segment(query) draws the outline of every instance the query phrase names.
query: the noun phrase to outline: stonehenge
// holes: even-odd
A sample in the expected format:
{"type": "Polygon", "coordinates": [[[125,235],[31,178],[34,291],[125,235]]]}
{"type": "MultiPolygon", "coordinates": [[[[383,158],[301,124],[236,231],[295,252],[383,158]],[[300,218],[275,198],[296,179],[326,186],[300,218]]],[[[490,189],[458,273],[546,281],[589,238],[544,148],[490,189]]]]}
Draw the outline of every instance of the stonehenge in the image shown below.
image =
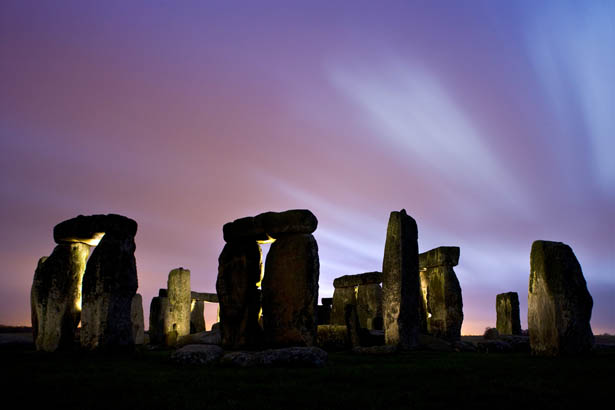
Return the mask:
{"type": "Polygon", "coordinates": [[[420,328],[420,306],[421,302],[418,255],[418,231],[416,221],[403,210],[391,212],[387,230],[382,272],[383,276],[383,316],[386,345],[397,345],[403,349],[413,348],[418,344],[417,340],[420,328]]]}
{"type": "Polygon", "coordinates": [[[554,356],[585,353],[592,349],[594,342],[590,321],[593,304],[593,300],[587,289],[586,282],[580,265],[570,246],[563,243],[538,240],[532,244],[530,259],[530,270],[528,300],[528,324],[532,354],[537,355],[554,356]]]}
{"type": "Polygon", "coordinates": [[[133,298],[131,306],[131,320],[133,329],[133,333],[134,343],[141,345],[145,343],[144,324],[143,306],[142,301],[142,297],[138,292],[133,298]]]}
{"type": "Polygon", "coordinates": [[[461,336],[461,328],[463,320],[463,308],[461,288],[459,282],[453,269],[458,263],[460,252],[460,247],[442,246],[420,254],[419,259],[420,281],[421,286],[422,302],[421,312],[423,316],[421,321],[423,330],[427,334],[453,342],[459,340],[461,336]]]}
{"type": "Polygon", "coordinates": [[[333,281],[334,287],[333,305],[331,315],[331,324],[336,325],[346,325],[345,315],[346,306],[351,305],[356,306],[360,327],[364,329],[375,330],[382,330],[382,289],[380,285],[382,281],[382,272],[369,272],[355,275],[348,275],[337,278],[333,281]]]}
{"type": "Polygon", "coordinates": [[[312,346],[316,339],[316,312],[319,272],[318,246],[312,234],[317,226],[317,218],[309,210],[291,210],[283,212],[268,212],[252,217],[240,218],[223,226],[223,236],[226,243],[220,256],[216,288],[220,305],[220,322],[223,346],[230,348],[254,347],[264,344],[272,347],[295,346],[312,346]],[[272,243],[263,269],[261,249],[259,243],[272,243]],[[259,324],[259,316],[262,311],[262,317],[259,324]],[[257,289],[260,283],[263,290],[257,289]]]}
{"type": "Polygon", "coordinates": [[[496,329],[500,335],[521,335],[521,329],[518,294],[515,292],[509,292],[505,293],[499,294],[496,297],[496,312],[497,316],[496,323],[496,329]]]}
{"type": "Polygon", "coordinates": [[[40,260],[34,276],[31,294],[31,305],[35,344],[38,350],[51,351],[72,346],[75,339],[77,326],[81,320],[80,344],[85,349],[130,347],[134,345],[132,306],[138,284],[134,253],[135,247],[134,240],[137,230],[137,223],[133,220],[120,215],[110,214],[106,215],[79,216],[59,223],[53,228],[53,236],[57,246],[49,257],[40,260]],[[90,246],[96,247],[90,256],[90,246]]]}

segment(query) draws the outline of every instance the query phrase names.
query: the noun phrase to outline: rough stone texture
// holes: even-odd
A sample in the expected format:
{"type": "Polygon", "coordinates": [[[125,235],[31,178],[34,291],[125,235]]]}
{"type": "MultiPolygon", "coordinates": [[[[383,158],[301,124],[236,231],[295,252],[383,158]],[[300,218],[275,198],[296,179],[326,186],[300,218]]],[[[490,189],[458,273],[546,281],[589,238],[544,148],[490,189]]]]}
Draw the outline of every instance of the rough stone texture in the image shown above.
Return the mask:
{"type": "Polygon", "coordinates": [[[55,226],[53,231],[55,243],[65,243],[80,242],[96,246],[104,233],[119,237],[135,237],[137,230],[137,222],[121,215],[111,214],[108,215],[96,215],[86,216],[80,215],[75,218],[64,221],[55,226]]]}
{"type": "Polygon", "coordinates": [[[419,267],[421,270],[433,267],[442,266],[449,266],[453,267],[458,265],[460,253],[460,247],[442,246],[423,253],[419,254],[419,267]]]}
{"type": "Polygon", "coordinates": [[[218,295],[215,293],[209,293],[191,291],[191,298],[194,300],[206,302],[211,303],[219,303],[218,295]]]}
{"type": "Polygon", "coordinates": [[[204,301],[195,299],[192,299],[191,305],[190,324],[190,333],[197,333],[205,331],[206,325],[204,315],[204,301]]]}
{"type": "Polygon", "coordinates": [[[82,347],[89,349],[102,348],[106,349],[129,348],[134,347],[134,341],[132,329],[131,312],[132,301],[138,286],[136,264],[134,255],[135,249],[134,236],[116,236],[111,232],[107,232],[93,252],[87,263],[86,269],[83,279],[83,309],[81,317],[81,325],[80,338],[82,347]]]}
{"type": "Polygon", "coordinates": [[[67,348],[73,345],[76,329],[80,319],[81,309],[81,291],[82,279],[85,271],[87,258],[89,254],[89,246],[78,243],[57,245],[49,258],[40,258],[34,277],[31,292],[31,311],[33,335],[36,349],[44,351],[54,351],[60,348],[67,348]]]}
{"type": "Polygon", "coordinates": [[[317,325],[325,325],[330,324],[331,314],[331,308],[330,306],[322,305],[317,305],[317,325]]]}
{"type": "Polygon", "coordinates": [[[294,234],[278,238],[271,246],[266,260],[265,273],[262,283],[262,307],[265,339],[271,346],[313,346],[316,341],[316,308],[318,296],[319,265],[318,248],[315,238],[310,234],[294,234]]]}
{"type": "Polygon", "coordinates": [[[244,217],[228,223],[223,226],[223,237],[226,243],[237,241],[267,241],[269,238],[266,233],[262,221],[252,217],[244,217]]]}
{"type": "Polygon", "coordinates": [[[382,293],[382,289],[380,285],[376,283],[360,285],[359,284],[356,295],[357,300],[356,303],[358,316],[361,328],[372,330],[383,330],[382,293]]]}
{"type": "Polygon", "coordinates": [[[144,344],[145,340],[144,327],[144,320],[142,300],[142,296],[138,293],[132,298],[131,309],[131,319],[133,332],[134,344],[144,344]]]}
{"type": "Polygon", "coordinates": [[[251,367],[255,366],[270,367],[321,367],[325,365],[329,355],[321,348],[313,347],[292,347],[266,350],[258,352],[234,352],[226,354],[221,360],[221,364],[239,367],[251,367]]]}
{"type": "Polygon", "coordinates": [[[356,305],[356,287],[347,287],[345,288],[335,288],[333,296],[333,304],[331,314],[331,319],[330,323],[333,325],[345,325],[345,305],[356,305]]]}
{"type": "Polygon", "coordinates": [[[345,318],[346,326],[350,343],[353,347],[362,345],[361,340],[360,330],[361,330],[358,317],[356,305],[349,304],[345,306],[345,318]]]}
{"type": "Polygon", "coordinates": [[[334,279],[333,284],[334,288],[355,287],[361,285],[376,284],[380,284],[382,281],[382,272],[368,272],[360,274],[352,275],[347,275],[334,279]]]}
{"type": "Polygon", "coordinates": [[[180,337],[177,343],[177,346],[182,346],[192,344],[207,344],[220,345],[222,340],[221,337],[220,328],[218,327],[209,331],[205,331],[188,335],[186,336],[180,337]]]}
{"type": "Polygon", "coordinates": [[[224,354],[224,350],[220,347],[215,345],[210,345],[196,344],[194,345],[187,345],[178,349],[171,355],[171,359],[176,362],[183,364],[198,364],[211,365],[217,363],[224,354]]]}
{"type": "Polygon", "coordinates": [[[180,337],[190,334],[191,301],[190,278],[190,271],[181,267],[171,271],[168,276],[167,288],[168,304],[164,319],[164,325],[165,339],[167,346],[173,346],[180,337]]]}
{"type": "Polygon", "coordinates": [[[350,341],[348,337],[348,331],[346,325],[319,325],[317,329],[317,345],[322,348],[329,351],[335,351],[346,350],[350,345],[350,341]]]}
{"type": "Polygon", "coordinates": [[[168,309],[168,298],[159,296],[153,298],[150,305],[149,328],[150,345],[162,345],[165,343],[164,322],[164,317],[165,313],[168,309]]]}
{"type": "Polygon", "coordinates": [[[496,308],[497,318],[496,327],[500,335],[521,335],[521,329],[518,294],[515,292],[509,292],[496,295],[496,308]]]}
{"type": "Polygon", "coordinates": [[[311,234],[316,230],[318,223],[317,219],[311,211],[307,210],[301,210],[298,209],[281,212],[266,212],[255,217],[255,225],[263,226],[267,235],[272,238],[276,238],[289,234],[311,234]]]}
{"type": "Polygon", "coordinates": [[[538,355],[562,355],[588,352],[594,344],[594,339],[590,324],[593,301],[588,291],[581,267],[571,248],[562,242],[535,241],[532,246],[530,258],[530,271],[528,302],[528,324],[532,353],[538,355]]]}
{"type": "Polygon", "coordinates": [[[219,264],[216,288],[219,299],[220,319],[223,346],[227,348],[238,348],[255,346],[260,342],[261,330],[258,322],[260,307],[260,295],[256,285],[261,279],[261,260],[262,256],[260,247],[256,242],[248,241],[246,242],[231,242],[226,244],[219,258],[219,264]]]}
{"type": "Polygon", "coordinates": [[[425,325],[424,329],[430,335],[450,341],[456,341],[460,339],[461,335],[460,333],[463,320],[463,307],[461,287],[452,266],[434,266],[420,272],[423,318],[425,325]]]}
{"type": "Polygon", "coordinates": [[[398,344],[403,350],[416,346],[420,323],[420,306],[421,300],[418,261],[418,232],[415,220],[403,210],[396,212],[391,212],[387,232],[383,262],[383,306],[385,338],[386,344],[398,344]]]}

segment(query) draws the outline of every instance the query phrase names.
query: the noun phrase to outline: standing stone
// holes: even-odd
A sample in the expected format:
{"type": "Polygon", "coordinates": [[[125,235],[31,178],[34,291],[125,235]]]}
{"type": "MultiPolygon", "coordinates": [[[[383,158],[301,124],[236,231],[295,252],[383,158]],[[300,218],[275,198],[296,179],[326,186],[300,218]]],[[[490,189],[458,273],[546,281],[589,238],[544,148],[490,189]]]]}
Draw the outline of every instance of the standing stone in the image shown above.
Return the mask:
{"type": "Polygon", "coordinates": [[[135,249],[134,237],[112,231],[106,233],[88,260],[83,280],[83,306],[80,337],[82,347],[92,350],[98,348],[112,349],[117,348],[130,348],[134,346],[131,316],[132,301],[138,286],[136,264],[134,255],[135,249]]]}
{"type": "Polygon", "coordinates": [[[382,307],[382,289],[379,284],[368,284],[364,285],[359,285],[356,293],[357,297],[356,305],[360,326],[362,328],[372,330],[382,330],[382,320],[383,316],[382,307]]]}
{"type": "Polygon", "coordinates": [[[460,341],[463,318],[463,308],[461,288],[453,268],[458,263],[460,251],[459,247],[439,247],[419,255],[420,280],[422,297],[423,331],[430,335],[451,341],[460,341]]]}
{"type": "Polygon", "coordinates": [[[521,335],[520,313],[519,308],[519,300],[517,292],[509,292],[496,295],[496,307],[497,317],[496,326],[497,330],[500,335],[521,335]]]}
{"type": "Polygon", "coordinates": [[[418,230],[415,220],[403,209],[398,212],[391,212],[387,232],[383,262],[383,306],[385,338],[386,344],[399,346],[404,349],[416,347],[420,324],[420,292],[418,258],[418,230]]]}
{"type": "Polygon", "coordinates": [[[170,271],[168,278],[167,294],[168,296],[168,305],[164,320],[164,328],[167,346],[174,346],[176,342],[179,338],[190,334],[191,299],[190,276],[190,271],[181,267],[170,271]]]}
{"type": "MultiPolygon", "coordinates": [[[[267,257],[265,269],[266,273],[262,282],[263,310],[263,320],[265,336],[268,343],[275,346],[313,346],[316,342],[316,309],[318,294],[319,262],[317,242],[311,234],[291,234],[280,236],[271,246],[267,257]]],[[[288,232],[291,228],[285,229],[279,227],[278,231],[288,232]]]]}
{"type": "Polygon", "coordinates": [[[165,344],[164,319],[165,314],[168,310],[168,298],[163,296],[157,296],[152,299],[150,306],[149,327],[150,345],[161,345],[165,344]]]}
{"type": "Polygon", "coordinates": [[[60,348],[67,348],[73,345],[75,334],[81,316],[81,287],[87,259],[89,252],[89,246],[81,243],[58,244],[49,258],[40,258],[34,277],[31,293],[31,311],[34,342],[37,350],[48,351],[54,351],[60,348]]]}
{"type": "Polygon", "coordinates": [[[260,247],[255,241],[235,241],[226,244],[219,258],[218,276],[216,286],[219,302],[219,312],[223,346],[227,348],[239,348],[255,346],[260,342],[261,330],[259,324],[260,298],[257,283],[261,281],[262,255],[260,247]]]}
{"type": "Polygon", "coordinates": [[[197,333],[205,331],[206,327],[204,316],[204,301],[202,300],[192,299],[190,319],[190,333],[197,333]]]}
{"type": "Polygon", "coordinates": [[[530,258],[530,274],[528,300],[528,324],[532,354],[550,356],[581,353],[589,351],[593,347],[594,339],[590,324],[593,301],[588,291],[581,267],[571,248],[562,242],[535,241],[532,246],[530,258]]]}
{"type": "Polygon", "coordinates": [[[340,287],[334,289],[332,310],[331,313],[331,325],[346,325],[345,316],[345,307],[348,305],[356,305],[357,302],[356,297],[356,286],[350,287],[340,287]]]}
{"type": "Polygon", "coordinates": [[[144,335],[144,318],[143,311],[142,296],[137,293],[133,298],[131,308],[131,317],[133,332],[133,337],[136,344],[144,344],[145,340],[144,335]]]}

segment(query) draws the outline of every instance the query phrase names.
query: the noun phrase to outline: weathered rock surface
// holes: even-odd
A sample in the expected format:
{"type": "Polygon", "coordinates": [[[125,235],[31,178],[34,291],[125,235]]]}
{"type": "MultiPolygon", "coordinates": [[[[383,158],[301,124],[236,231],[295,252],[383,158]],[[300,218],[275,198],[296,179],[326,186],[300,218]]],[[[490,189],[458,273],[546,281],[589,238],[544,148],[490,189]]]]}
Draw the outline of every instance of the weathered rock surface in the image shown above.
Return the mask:
{"type": "Polygon", "coordinates": [[[391,212],[387,232],[383,262],[383,306],[385,338],[387,344],[396,344],[405,349],[416,346],[420,325],[420,306],[421,300],[418,263],[418,232],[415,220],[402,209],[400,212],[391,212]]]}
{"type": "Polygon", "coordinates": [[[218,327],[209,331],[204,331],[197,333],[192,334],[185,336],[179,338],[177,345],[180,346],[192,344],[207,344],[220,345],[222,341],[220,328],[218,327]]]}
{"type": "Polygon", "coordinates": [[[190,334],[191,301],[190,278],[190,271],[180,267],[171,271],[168,276],[167,288],[168,300],[168,305],[164,320],[164,324],[165,338],[167,346],[173,346],[180,337],[190,334]]]}
{"type": "Polygon", "coordinates": [[[75,332],[80,319],[81,307],[81,295],[82,279],[85,271],[87,258],[89,254],[89,246],[79,243],[57,245],[49,258],[40,258],[34,277],[31,292],[31,311],[33,334],[34,340],[37,350],[48,351],[54,351],[61,348],[68,348],[72,346],[75,336],[75,332]]]}
{"type": "Polygon", "coordinates": [[[421,288],[424,317],[425,329],[430,335],[450,341],[455,341],[460,339],[463,319],[463,307],[461,287],[452,266],[434,266],[426,269],[420,272],[421,288]]]}
{"type": "Polygon", "coordinates": [[[352,275],[346,275],[336,278],[333,283],[335,289],[336,288],[355,287],[361,285],[376,284],[380,284],[382,281],[382,272],[369,272],[360,274],[352,275]]]}
{"type": "Polygon", "coordinates": [[[195,299],[192,299],[191,305],[190,324],[190,333],[199,333],[205,331],[206,325],[204,315],[204,301],[195,299]]]}
{"type": "Polygon", "coordinates": [[[319,265],[318,248],[315,238],[310,234],[295,234],[282,237],[276,240],[271,246],[267,257],[265,269],[266,273],[262,282],[262,308],[265,339],[272,346],[313,346],[316,341],[316,308],[318,296],[319,265]]]}
{"type": "Polygon", "coordinates": [[[145,340],[144,327],[144,318],[143,311],[142,296],[138,293],[132,298],[131,311],[131,319],[133,332],[134,344],[144,344],[145,340]]]}
{"type": "Polygon", "coordinates": [[[359,284],[356,295],[357,299],[356,303],[358,316],[361,328],[372,330],[383,330],[383,322],[382,301],[383,297],[380,285],[376,283],[360,285],[359,284]]]}
{"type": "Polygon", "coordinates": [[[346,350],[350,345],[350,341],[348,337],[348,331],[346,325],[319,325],[317,329],[317,346],[329,351],[337,351],[346,350]]]}
{"type": "Polygon", "coordinates": [[[528,323],[532,353],[538,355],[559,355],[583,353],[591,350],[594,343],[594,339],[590,324],[593,301],[588,291],[581,267],[571,248],[562,242],[535,241],[532,246],[530,258],[530,273],[528,303],[528,323]]]}
{"type": "Polygon", "coordinates": [[[255,223],[262,226],[269,237],[276,238],[288,234],[311,234],[316,230],[318,223],[317,219],[311,211],[307,210],[301,210],[297,209],[280,212],[266,212],[255,217],[255,223]]]}
{"type": "Polygon", "coordinates": [[[227,353],[221,360],[221,364],[230,366],[243,367],[252,367],[256,366],[269,367],[320,367],[325,366],[328,356],[325,350],[312,346],[310,347],[292,347],[277,349],[273,349],[257,352],[248,352],[244,351],[227,353]]]}
{"type": "Polygon", "coordinates": [[[266,233],[261,220],[257,220],[253,217],[244,217],[228,223],[223,226],[223,237],[226,243],[237,241],[267,241],[269,238],[266,233]]]}
{"type": "Polygon", "coordinates": [[[212,365],[217,363],[224,354],[224,350],[220,347],[215,345],[209,345],[197,344],[195,345],[187,345],[178,349],[171,355],[171,359],[176,362],[183,364],[197,364],[212,365]]]}
{"type": "Polygon", "coordinates": [[[420,254],[419,257],[419,267],[421,270],[433,267],[442,266],[449,266],[453,267],[458,265],[460,253],[460,247],[442,246],[420,254]]]}
{"type": "Polygon", "coordinates": [[[135,249],[134,236],[116,236],[113,231],[108,231],[93,252],[87,264],[83,280],[83,308],[81,318],[81,325],[80,338],[82,347],[88,349],[103,348],[107,349],[128,348],[134,346],[134,340],[132,328],[131,313],[132,302],[138,286],[136,264],[134,255],[135,249]]]}
{"type": "Polygon", "coordinates": [[[164,319],[165,313],[168,309],[168,298],[159,296],[153,298],[150,305],[149,328],[150,345],[161,345],[165,344],[164,319]]]}
{"type": "Polygon", "coordinates": [[[215,293],[209,293],[191,291],[191,298],[194,300],[206,302],[211,303],[219,303],[218,295],[215,293]]]}
{"type": "Polygon", "coordinates": [[[107,215],[96,215],[86,216],[80,215],[76,217],[62,222],[54,227],[54,240],[58,243],[64,243],[81,242],[95,247],[105,233],[118,237],[135,237],[137,230],[137,222],[121,215],[113,214],[107,215]]]}
{"type": "Polygon", "coordinates": [[[333,296],[333,304],[331,314],[331,325],[345,325],[345,306],[350,305],[356,305],[356,291],[355,287],[345,287],[343,288],[335,288],[333,296]]]}
{"type": "Polygon", "coordinates": [[[515,292],[509,292],[496,295],[496,310],[497,316],[496,327],[500,335],[521,335],[521,329],[518,294],[515,292]]]}
{"type": "Polygon", "coordinates": [[[226,244],[219,258],[219,264],[216,288],[219,300],[221,333],[223,346],[229,348],[236,348],[251,347],[260,343],[261,329],[258,322],[260,307],[260,294],[256,284],[261,280],[261,250],[258,244],[252,241],[244,242],[230,242],[226,244]]]}

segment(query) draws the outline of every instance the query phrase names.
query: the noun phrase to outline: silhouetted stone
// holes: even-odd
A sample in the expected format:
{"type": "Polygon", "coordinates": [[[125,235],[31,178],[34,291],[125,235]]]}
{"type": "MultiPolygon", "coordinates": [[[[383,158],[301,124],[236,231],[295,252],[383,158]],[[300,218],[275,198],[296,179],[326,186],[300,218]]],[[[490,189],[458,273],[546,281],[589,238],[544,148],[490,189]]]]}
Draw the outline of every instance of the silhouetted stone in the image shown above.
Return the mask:
{"type": "Polygon", "coordinates": [[[453,267],[458,265],[460,253],[460,248],[456,247],[442,246],[420,254],[419,257],[419,269],[424,269],[441,266],[448,266],[453,267]]]}
{"type": "Polygon", "coordinates": [[[321,298],[321,302],[323,306],[329,306],[327,307],[331,308],[333,303],[333,298],[321,298]]]}
{"type": "Polygon", "coordinates": [[[54,351],[60,348],[72,347],[75,336],[75,332],[80,319],[81,303],[81,286],[89,250],[89,246],[79,243],[57,245],[49,257],[40,259],[34,276],[31,292],[31,309],[33,336],[34,342],[37,350],[48,351],[54,351]]]}
{"type": "Polygon", "coordinates": [[[191,297],[193,300],[202,301],[210,303],[219,303],[218,295],[215,293],[209,293],[191,291],[191,297]]]}
{"type": "Polygon", "coordinates": [[[205,331],[206,327],[204,316],[204,302],[201,300],[192,299],[192,302],[190,318],[190,333],[199,333],[205,331]]]}
{"type": "Polygon", "coordinates": [[[265,275],[262,282],[262,302],[264,331],[266,341],[274,346],[310,346],[316,343],[316,309],[318,294],[319,264],[318,247],[315,238],[309,234],[294,234],[278,238],[271,246],[267,256],[265,271],[265,275]]]}
{"type": "Polygon", "coordinates": [[[530,258],[530,273],[528,303],[528,324],[532,353],[538,355],[557,355],[581,353],[589,351],[594,343],[594,339],[590,324],[593,301],[588,291],[581,267],[571,248],[562,242],[535,241],[532,246],[530,258]]]}
{"type": "Polygon", "coordinates": [[[142,301],[142,296],[138,293],[132,298],[131,311],[131,319],[133,331],[134,344],[144,344],[145,340],[144,329],[144,319],[142,301]]]}
{"type": "Polygon", "coordinates": [[[311,234],[316,230],[318,222],[317,219],[311,211],[307,210],[289,210],[282,212],[266,212],[255,217],[255,226],[262,226],[269,237],[278,239],[281,236],[288,234],[311,234]]]}
{"type": "Polygon", "coordinates": [[[349,304],[345,306],[345,321],[348,334],[348,338],[352,347],[361,346],[360,328],[359,319],[357,313],[356,305],[349,304]]]}
{"type": "Polygon", "coordinates": [[[171,359],[176,362],[183,364],[198,364],[209,365],[216,364],[224,354],[224,350],[220,346],[212,345],[195,344],[193,345],[187,345],[178,349],[171,355],[171,359]]]}
{"type": "Polygon", "coordinates": [[[321,305],[317,305],[316,315],[317,317],[317,325],[323,325],[330,324],[331,312],[331,307],[329,306],[321,305]]]}
{"type": "Polygon", "coordinates": [[[153,298],[150,305],[149,328],[150,345],[161,345],[165,344],[164,319],[165,313],[168,309],[168,298],[159,296],[153,298]]]}
{"type": "Polygon", "coordinates": [[[497,318],[496,327],[500,335],[521,335],[521,329],[518,294],[515,292],[509,292],[496,295],[496,308],[497,318]]]}
{"type": "Polygon", "coordinates": [[[415,220],[402,209],[400,212],[391,212],[387,232],[383,262],[383,306],[385,338],[387,344],[396,344],[405,349],[416,346],[420,322],[420,305],[421,301],[418,262],[418,232],[415,220]]]}
{"type": "Polygon", "coordinates": [[[317,329],[317,345],[322,348],[329,351],[336,351],[345,350],[350,347],[350,343],[347,326],[343,325],[319,325],[317,329]]]}
{"type": "Polygon", "coordinates": [[[80,242],[96,246],[104,234],[110,234],[116,237],[135,237],[137,230],[137,222],[121,215],[111,214],[107,215],[96,215],[86,216],[80,215],[76,217],[62,222],[54,227],[54,240],[58,243],[65,243],[80,242]]]}
{"type": "Polygon", "coordinates": [[[261,279],[261,250],[258,244],[252,241],[244,242],[230,242],[226,244],[219,258],[219,265],[216,286],[217,294],[219,299],[220,319],[223,346],[230,348],[237,348],[253,346],[260,342],[261,329],[258,322],[260,307],[260,296],[256,285],[261,279]]]}
{"type": "Polygon", "coordinates": [[[334,284],[334,288],[355,287],[361,285],[376,284],[380,284],[382,281],[382,272],[368,272],[360,274],[352,275],[347,275],[334,279],[333,286],[334,284]]]}
{"type": "Polygon", "coordinates": [[[158,296],[161,297],[168,297],[168,290],[165,288],[161,288],[160,290],[159,288],[158,296]]]}
{"type": "Polygon", "coordinates": [[[81,317],[81,326],[80,337],[82,347],[87,349],[104,348],[108,349],[123,348],[131,348],[134,344],[131,316],[132,301],[138,287],[137,278],[136,262],[134,257],[135,245],[133,236],[116,236],[112,233],[107,232],[93,252],[87,264],[83,280],[83,309],[81,317]]]}
{"type": "Polygon", "coordinates": [[[264,225],[262,224],[262,220],[257,220],[253,217],[244,217],[228,223],[223,226],[223,237],[226,242],[241,241],[265,241],[269,239],[265,231],[264,225]]]}
{"type": "Polygon", "coordinates": [[[331,325],[345,325],[345,305],[356,305],[356,291],[355,287],[345,287],[343,288],[335,288],[333,296],[333,303],[331,315],[331,325]]]}
{"type": "Polygon", "coordinates": [[[164,320],[164,328],[167,346],[173,346],[180,337],[190,334],[191,299],[190,280],[190,271],[181,267],[171,271],[168,276],[167,290],[168,298],[168,306],[164,320]]]}
{"type": "Polygon", "coordinates": [[[382,320],[383,316],[382,307],[382,289],[379,284],[375,283],[370,284],[359,285],[356,294],[356,302],[357,312],[361,328],[382,330],[382,320]]]}
{"type": "Polygon", "coordinates": [[[425,329],[430,335],[450,341],[456,341],[460,339],[460,335],[463,318],[463,306],[461,288],[458,280],[452,266],[444,266],[432,266],[420,272],[422,300],[422,309],[424,316],[425,329]]]}

